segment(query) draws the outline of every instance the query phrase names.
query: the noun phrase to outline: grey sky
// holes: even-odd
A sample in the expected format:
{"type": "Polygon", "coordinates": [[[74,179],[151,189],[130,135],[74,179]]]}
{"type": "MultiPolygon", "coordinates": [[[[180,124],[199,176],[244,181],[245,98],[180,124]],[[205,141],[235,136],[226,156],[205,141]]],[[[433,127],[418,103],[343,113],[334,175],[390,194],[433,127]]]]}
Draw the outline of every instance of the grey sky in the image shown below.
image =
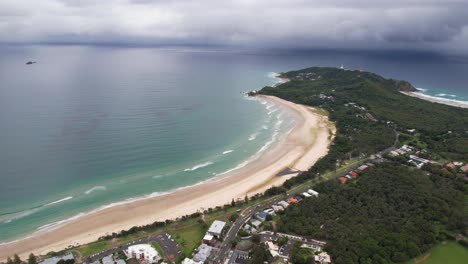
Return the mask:
{"type": "Polygon", "coordinates": [[[46,42],[69,43],[111,43],[157,45],[175,44],[190,45],[225,45],[245,47],[278,48],[347,48],[370,49],[410,49],[468,53],[468,0],[294,0],[241,0],[237,1],[219,0],[152,0],[0,0],[0,43],[29,43],[46,42]]]}

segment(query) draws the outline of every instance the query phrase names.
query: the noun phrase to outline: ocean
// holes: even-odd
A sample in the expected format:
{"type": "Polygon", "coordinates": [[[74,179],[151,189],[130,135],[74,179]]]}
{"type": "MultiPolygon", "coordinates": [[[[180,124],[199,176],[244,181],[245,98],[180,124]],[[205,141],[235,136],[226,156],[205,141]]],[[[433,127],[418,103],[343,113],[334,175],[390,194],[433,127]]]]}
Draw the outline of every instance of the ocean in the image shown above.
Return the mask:
{"type": "Polygon", "coordinates": [[[100,208],[160,194],[221,176],[246,164],[257,157],[293,126],[286,113],[272,104],[244,97],[241,93],[277,83],[274,73],[312,66],[339,66],[376,72],[386,77],[409,80],[428,95],[464,102],[468,102],[468,59],[421,53],[320,51],[304,52],[241,51],[185,48],[149,48],[93,46],[1,46],[0,54],[0,241],[9,241],[100,208]],[[29,60],[37,61],[36,65],[24,65],[29,60]]]}

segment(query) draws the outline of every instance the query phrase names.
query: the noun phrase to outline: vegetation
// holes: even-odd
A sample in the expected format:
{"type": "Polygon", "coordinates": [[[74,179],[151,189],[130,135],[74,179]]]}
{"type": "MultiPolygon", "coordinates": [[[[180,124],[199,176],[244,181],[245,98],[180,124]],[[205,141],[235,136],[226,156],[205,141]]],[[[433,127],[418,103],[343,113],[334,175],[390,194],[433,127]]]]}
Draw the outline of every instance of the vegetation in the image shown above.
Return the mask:
{"type": "Polygon", "coordinates": [[[307,248],[302,248],[301,245],[303,245],[299,242],[296,242],[293,246],[290,253],[290,258],[292,263],[297,264],[309,264],[314,263],[314,254],[312,250],[307,248]]]}
{"type": "Polygon", "coordinates": [[[423,264],[444,264],[448,263],[453,264],[464,264],[468,258],[468,251],[460,245],[455,242],[447,242],[449,243],[440,244],[435,247],[423,256],[416,259],[408,262],[408,264],[416,263],[423,264]]]}
{"type": "Polygon", "coordinates": [[[296,205],[290,205],[278,223],[280,232],[293,233],[323,239],[328,242],[325,250],[333,256],[335,263],[380,263],[403,262],[415,257],[428,250],[439,241],[447,238],[447,231],[463,231],[465,228],[463,212],[464,204],[464,182],[456,178],[446,178],[441,175],[434,174],[430,176],[419,170],[395,164],[382,164],[362,175],[354,184],[341,185],[336,181],[330,181],[318,184],[315,188],[320,194],[319,198],[307,199],[296,205]]]}

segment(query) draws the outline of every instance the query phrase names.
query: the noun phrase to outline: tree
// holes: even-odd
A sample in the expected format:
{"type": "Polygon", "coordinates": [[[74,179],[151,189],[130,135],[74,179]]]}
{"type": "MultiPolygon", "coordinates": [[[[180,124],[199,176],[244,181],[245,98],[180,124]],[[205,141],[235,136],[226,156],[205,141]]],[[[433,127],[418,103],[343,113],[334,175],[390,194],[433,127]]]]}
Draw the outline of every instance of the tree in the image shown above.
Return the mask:
{"type": "Polygon", "coordinates": [[[259,244],[261,240],[260,236],[257,234],[256,234],[252,236],[252,242],[256,244],[259,244]]]}
{"type": "Polygon", "coordinates": [[[9,264],[13,264],[13,260],[9,257],[7,258],[7,262],[5,263],[9,264]]]}
{"type": "Polygon", "coordinates": [[[283,246],[287,244],[289,240],[287,237],[281,237],[278,241],[279,246],[283,246]]]}
{"type": "Polygon", "coordinates": [[[20,258],[17,254],[14,254],[13,263],[14,264],[21,264],[22,262],[20,258]]]}
{"type": "Polygon", "coordinates": [[[296,242],[293,247],[290,254],[291,262],[295,264],[313,264],[314,262],[314,254],[312,250],[307,248],[302,248],[301,245],[303,245],[299,242],[296,242]]]}
{"type": "Polygon", "coordinates": [[[32,253],[29,255],[28,262],[28,264],[36,264],[37,262],[36,256],[32,253]]]}
{"type": "Polygon", "coordinates": [[[272,221],[273,220],[273,216],[269,214],[267,214],[265,220],[268,221],[272,221]]]}
{"type": "Polygon", "coordinates": [[[231,205],[233,208],[236,204],[234,199],[232,199],[231,204],[231,205]]]}

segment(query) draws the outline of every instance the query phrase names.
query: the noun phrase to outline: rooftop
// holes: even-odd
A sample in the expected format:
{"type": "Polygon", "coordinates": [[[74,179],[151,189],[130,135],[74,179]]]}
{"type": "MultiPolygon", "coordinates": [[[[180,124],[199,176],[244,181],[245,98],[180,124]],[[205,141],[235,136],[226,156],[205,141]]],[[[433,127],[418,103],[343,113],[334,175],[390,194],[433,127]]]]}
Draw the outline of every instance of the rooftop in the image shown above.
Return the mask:
{"type": "Polygon", "coordinates": [[[222,221],[216,220],[211,224],[211,225],[208,231],[210,233],[217,234],[221,234],[226,224],[227,223],[222,221]]]}

